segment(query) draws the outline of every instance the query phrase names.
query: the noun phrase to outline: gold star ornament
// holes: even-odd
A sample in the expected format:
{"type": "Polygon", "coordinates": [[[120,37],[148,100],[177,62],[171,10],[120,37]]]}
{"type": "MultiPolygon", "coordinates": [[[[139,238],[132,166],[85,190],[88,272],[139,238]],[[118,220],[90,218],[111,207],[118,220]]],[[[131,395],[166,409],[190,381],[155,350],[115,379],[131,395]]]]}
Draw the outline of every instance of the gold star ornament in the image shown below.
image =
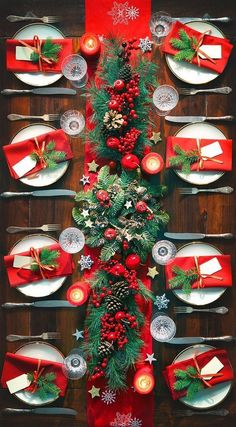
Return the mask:
{"type": "Polygon", "coordinates": [[[158,274],[159,276],[159,272],[157,271],[156,266],[152,267],[153,268],[149,267],[148,270],[147,276],[151,277],[153,280],[158,274]]]}
{"type": "Polygon", "coordinates": [[[98,388],[93,385],[91,389],[88,391],[91,395],[92,399],[96,397],[100,397],[100,388],[98,388]]]}
{"type": "Polygon", "coordinates": [[[99,166],[94,160],[92,162],[88,163],[88,171],[91,172],[92,172],[96,173],[99,166]]]}
{"type": "Polygon", "coordinates": [[[161,139],[160,132],[152,132],[152,137],[151,135],[150,141],[151,141],[155,144],[156,144],[161,141],[161,139]]]}

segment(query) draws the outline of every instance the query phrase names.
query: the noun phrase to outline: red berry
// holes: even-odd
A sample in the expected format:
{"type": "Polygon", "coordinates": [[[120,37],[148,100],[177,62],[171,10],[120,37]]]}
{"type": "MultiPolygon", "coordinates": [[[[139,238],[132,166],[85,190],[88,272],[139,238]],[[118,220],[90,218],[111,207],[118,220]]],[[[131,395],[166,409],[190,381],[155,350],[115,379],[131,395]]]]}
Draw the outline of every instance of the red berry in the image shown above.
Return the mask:
{"type": "Polygon", "coordinates": [[[114,332],[112,332],[108,334],[108,341],[114,341],[117,337],[116,333],[114,332]]]}
{"type": "Polygon", "coordinates": [[[143,149],[143,154],[144,156],[150,153],[151,151],[151,147],[149,146],[145,146],[144,151],[143,149]]]}
{"type": "Polygon", "coordinates": [[[138,203],[137,201],[135,208],[137,212],[142,213],[146,212],[147,210],[147,204],[143,201],[139,201],[138,203]]]}
{"type": "Polygon", "coordinates": [[[107,137],[106,143],[107,147],[113,149],[117,149],[119,145],[120,141],[118,138],[114,137],[109,137],[108,139],[107,137]]]}
{"type": "Polygon", "coordinates": [[[116,110],[119,108],[119,104],[116,100],[113,100],[109,101],[108,105],[109,109],[116,110]]]}
{"type": "Polygon", "coordinates": [[[123,90],[125,86],[125,82],[123,80],[119,79],[120,80],[116,80],[114,83],[114,88],[119,91],[123,90]]]}
{"type": "Polygon", "coordinates": [[[118,276],[123,275],[125,271],[125,267],[122,264],[118,263],[112,267],[110,271],[110,275],[111,274],[115,276],[118,276]]]}
{"type": "Polygon", "coordinates": [[[133,154],[126,154],[121,160],[121,164],[124,169],[127,170],[136,170],[139,165],[139,160],[137,156],[133,154]]]}
{"type": "Polygon", "coordinates": [[[132,270],[133,269],[137,269],[139,267],[140,263],[141,260],[139,255],[134,253],[131,253],[126,257],[125,262],[126,267],[132,270]]]}
{"type": "Polygon", "coordinates": [[[114,161],[110,161],[109,164],[110,169],[115,169],[116,167],[116,162],[114,161]]]}
{"type": "Polygon", "coordinates": [[[97,190],[96,196],[97,200],[101,201],[105,201],[109,200],[109,195],[107,191],[105,190],[99,190],[98,192],[97,190]]]}
{"type": "Polygon", "coordinates": [[[117,235],[117,233],[115,229],[111,228],[107,228],[104,233],[104,236],[107,240],[111,241],[115,239],[117,235]]]}
{"type": "Polygon", "coordinates": [[[118,311],[115,315],[115,319],[118,321],[124,319],[125,317],[125,313],[122,311],[118,311]]]}

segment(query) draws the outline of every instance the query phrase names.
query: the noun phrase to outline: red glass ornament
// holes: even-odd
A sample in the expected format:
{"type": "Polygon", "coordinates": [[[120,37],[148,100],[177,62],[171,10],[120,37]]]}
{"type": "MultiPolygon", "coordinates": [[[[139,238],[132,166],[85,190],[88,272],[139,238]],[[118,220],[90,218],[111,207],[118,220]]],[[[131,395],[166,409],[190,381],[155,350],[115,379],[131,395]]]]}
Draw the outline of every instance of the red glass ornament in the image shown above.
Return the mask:
{"type": "Polygon", "coordinates": [[[121,264],[119,263],[115,265],[110,269],[110,273],[115,276],[119,276],[124,274],[125,270],[125,267],[121,264]]]}
{"type": "Polygon", "coordinates": [[[135,253],[132,253],[128,255],[125,260],[125,264],[127,268],[132,269],[130,270],[137,269],[139,267],[140,263],[141,260],[139,255],[135,253]]]}
{"type": "Polygon", "coordinates": [[[116,100],[112,100],[110,101],[109,101],[108,105],[109,109],[116,110],[118,109],[119,105],[119,104],[116,100]]]}
{"type": "Polygon", "coordinates": [[[97,35],[93,33],[85,33],[80,39],[80,51],[83,56],[87,58],[95,58],[99,56],[101,48],[101,43],[97,35]]]}
{"type": "Polygon", "coordinates": [[[147,208],[147,204],[143,201],[139,201],[138,203],[137,201],[135,208],[137,212],[142,213],[146,212],[148,207],[147,208]]]}
{"type": "Polygon", "coordinates": [[[77,282],[68,288],[66,296],[67,300],[72,304],[76,306],[79,306],[85,303],[88,298],[90,291],[90,286],[88,283],[82,282],[77,282]]]}
{"type": "Polygon", "coordinates": [[[139,393],[142,394],[148,394],[153,390],[155,383],[154,377],[151,368],[147,367],[139,368],[136,373],[135,373],[133,385],[135,390],[139,393]]]}
{"type": "Polygon", "coordinates": [[[157,153],[153,152],[149,152],[142,160],[141,163],[141,167],[143,171],[149,174],[153,175],[158,173],[163,169],[164,165],[164,161],[162,157],[157,153]]]}
{"type": "Polygon", "coordinates": [[[117,149],[119,147],[120,141],[118,138],[114,137],[109,137],[108,139],[107,137],[106,143],[107,147],[113,149],[117,149]]]}
{"type": "Polygon", "coordinates": [[[111,241],[115,239],[117,235],[117,231],[115,229],[111,228],[107,228],[104,233],[104,236],[106,239],[111,241]]]}
{"type": "Polygon", "coordinates": [[[109,199],[109,195],[107,191],[105,190],[99,190],[98,192],[97,190],[96,196],[97,200],[102,201],[110,200],[109,199]]]}
{"type": "Polygon", "coordinates": [[[127,154],[121,159],[121,163],[122,167],[126,170],[136,170],[139,165],[139,160],[137,156],[133,154],[127,154]]]}
{"type": "Polygon", "coordinates": [[[119,79],[120,80],[116,80],[114,83],[114,88],[118,91],[119,91],[123,90],[125,86],[125,82],[123,80],[119,79]]]}

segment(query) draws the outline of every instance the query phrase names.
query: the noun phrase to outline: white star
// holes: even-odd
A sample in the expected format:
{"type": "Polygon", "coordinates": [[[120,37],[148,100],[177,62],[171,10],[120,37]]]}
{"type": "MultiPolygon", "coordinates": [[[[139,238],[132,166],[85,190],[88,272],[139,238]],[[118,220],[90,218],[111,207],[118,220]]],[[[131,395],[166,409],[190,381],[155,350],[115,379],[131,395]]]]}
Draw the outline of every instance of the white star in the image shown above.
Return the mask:
{"type": "Polygon", "coordinates": [[[82,179],[81,177],[80,182],[82,182],[83,185],[90,184],[90,177],[83,174],[82,179]]]}
{"type": "Polygon", "coordinates": [[[85,225],[86,227],[91,228],[92,227],[94,223],[89,219],[86,221],[85,220],[85,225]]]}
{"type": "Polygon", "coordinates": [[[148,361],[150,364],[151,366],[153,362],[158,360],[154,357],[154,353],[150,354],[147,353],[146,356],[147,354],[147,359],[146,357],[145,361],[148,361]]]}
{"type": "Polygon", "coordinates": [[[127,241],[131,241],[133,237],[131,237],[133,236],[128,233],[127,234],[126,232],[125,237],[127,241]]]}
{"type": "Polygon", "coordinates": [[[73,336],[75,336],[77,341],[80,339],[78,338],[82,338],[83,339],[84,338],[83,333],[85,332],[81,331],[80,331],[76,328],[75,334],[74,332],[72,335],[73,336]]]}
{"type": "Polygon", "coordinates": [[[128,200],[130,201],[125,201],[127,202],[123,205],[127,208],[125,209],[128,209],[132,207],[132,201],[128,200]]]}
{"type": "Polygon", "coordinates": [[[81,215],[85,218],[89,216],[89,210],[87,210],[83,209],[81,213],[81,215]]]}

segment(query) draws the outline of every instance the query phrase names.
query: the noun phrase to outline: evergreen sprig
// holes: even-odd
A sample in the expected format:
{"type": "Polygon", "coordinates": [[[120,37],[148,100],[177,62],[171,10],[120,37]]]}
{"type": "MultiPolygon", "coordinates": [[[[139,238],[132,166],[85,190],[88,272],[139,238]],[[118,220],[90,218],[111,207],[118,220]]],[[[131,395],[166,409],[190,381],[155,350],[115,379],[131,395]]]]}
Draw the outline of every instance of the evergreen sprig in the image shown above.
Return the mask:
{"type": "Polygon", "coordinates": [[[196,37],[192,36],[189,36],[185,30],[180,28],[179,33],[179,38],[174,38],[170,39],[170,43],[173,47],[179,51],[179,52],[174,55],[174,59],[177,61],[182,61],[184,60],[188,62],[191,62],[196,53],[196,48],[198,43],[196,37]]]}
{"type": "MultiPolygon", "coordinates": [[[[41,52],[43,56],[49,59],[51,59],[54,61],[53,62],[57,63],[59,59],[59,52],[61,51],[62,47],[62,45],[55,43],[52,42],[51,38],[47,38],[42,46],[41,52]]],[[[34,62],[38,62],[39,60],[39,54],[35,52],[32,52],[30,56],[31,61],[34,62]]]]}
{"type": "MultiPolygon", "coordinates": [[[[41,375],[37,380],[36,387],[37,385],[36,392],[42,400],[44,400],[48,398],[48,396],[52,396],[56,398],[58,397],[60,393],[60,388],[53,382],[56,378],[56,376],[54,372],[50,372],[43,375],[41,375]]],[[[29,382],[33,382],[34,378],[34,374],[32,373],[28,373],[27,375],[29,382]]]]}
{"type": "Polygon", "coordinates": [[[174,147],[174,151],[176,154],[176,156],[170,158],[169,163],[170,161],[170,166],[178,168],[181,168],[182,172],[189,174],[191,171],[191,165],[199,160],[199,155],[197,151],[195,150],[186,151],[181,148],[180,146],[176,145],[174,147]]]}
{"type": "Polygon", "coordinates": [[[174,371],[175,376],[177,380],[174,384],[174,390],[177,391],[187,390],[187,394],[186,395],[189,400],[191,400],[196,396],[194,395],[203,389],[204,389],[203,383],[202,382],[200,378],[197,378],[197,369],[192,366],[190,366],[185,369],[187,370],[182,370],[178,369],[174,371]]]}
{"type": "Polygon", "coordinates": [[[171,279],[170,279],[169,283],[172,289],[179,288],[183,290],[185,294],[189,295],[191,293],[192,289],[191,285],[199,278],[198,274],[196,270],[197,269],[184,270],[179,267],[180,266],[175,266],[171,269],[175,275],[176,276],[171,279]]]}
{"type": "MultiPolygon", "coordinates": [[[[60,256],[60,252],[56,250],[51,250],[46,247],[43,247],[41,251],[39,257],[40,257],[40,261],[42,265],[49,265],[54,267],[55,268],[59,267],[56,261],[59,256],[60,256]]],[[[38,271],[39,267],[39,266],[36,261],[33,261],[31,265],[31,270],[34,271],[38,271]]]]}
{"type": "MultiPolygon", "coordinates": [[[[55,150],[55,143],[53,140],[48,142],[42,155],[43,158],[46,163],[47,167],[50,169],[54,169],[57,167],[57,163],[62,162],[66,157],[66,152],[62,151],[55,150]]],[[[32,160],[40,161],[40,157],[36,150],[31,155],[32,160]]]]}

